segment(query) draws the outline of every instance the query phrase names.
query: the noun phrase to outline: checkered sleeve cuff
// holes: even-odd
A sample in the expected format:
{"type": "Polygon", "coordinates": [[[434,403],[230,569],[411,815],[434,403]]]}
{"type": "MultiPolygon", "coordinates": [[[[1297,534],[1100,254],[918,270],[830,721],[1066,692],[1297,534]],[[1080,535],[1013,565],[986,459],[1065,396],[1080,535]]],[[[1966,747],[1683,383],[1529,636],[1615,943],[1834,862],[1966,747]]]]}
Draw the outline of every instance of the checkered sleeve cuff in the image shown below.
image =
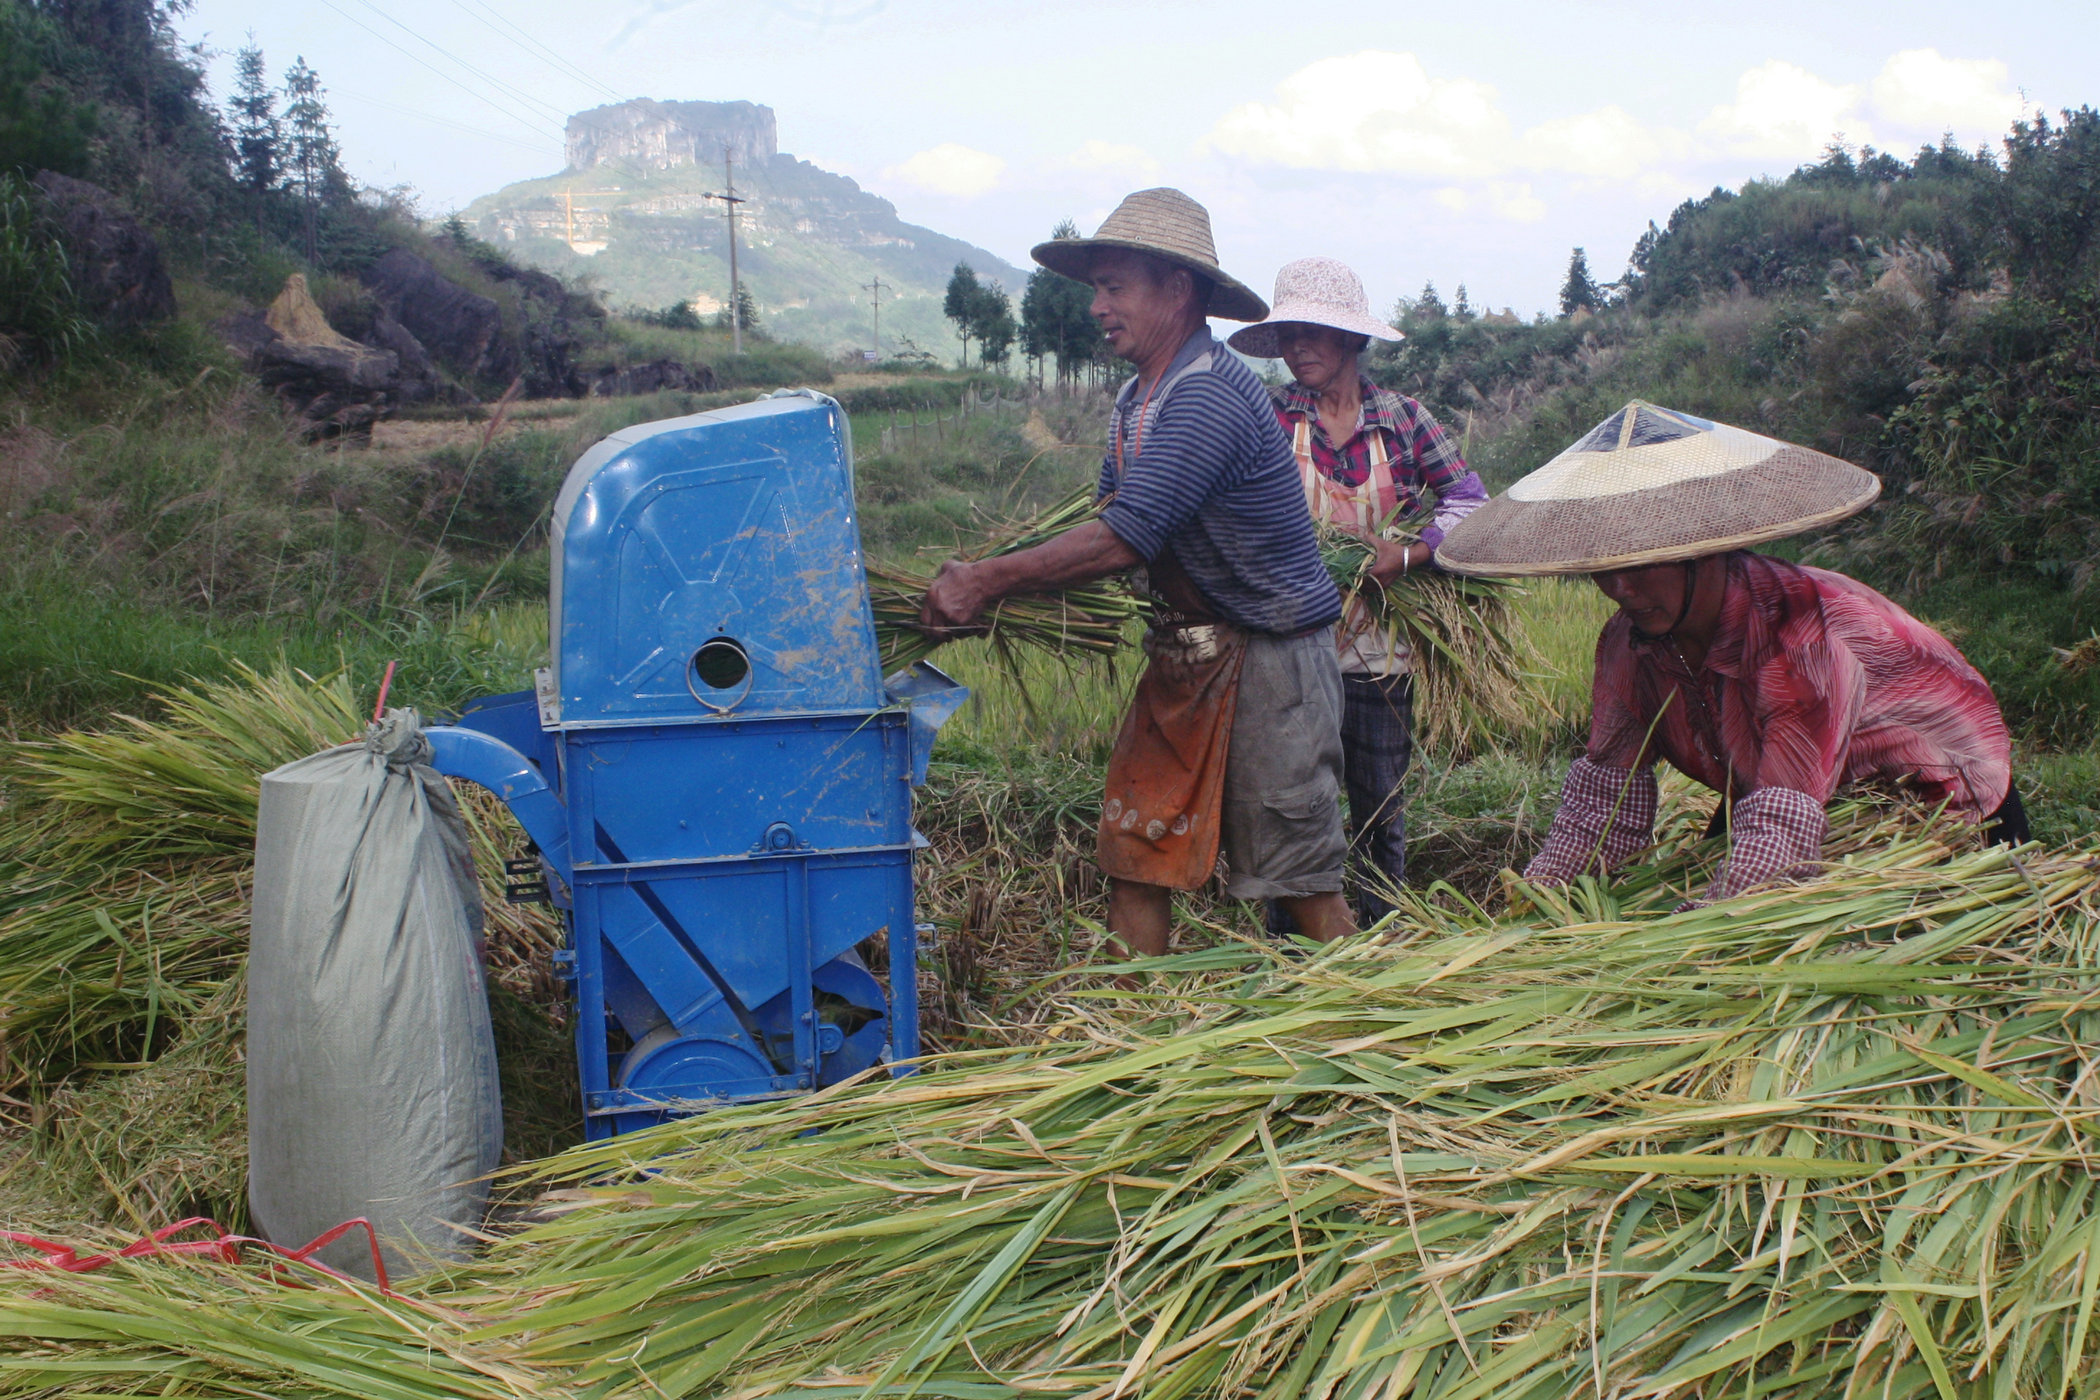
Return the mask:
{"type": "Polygon", "coordinates": [[[1730,816],[1731,846],[1727,860],[1706,894],[1709,900],[1728,898],[1776,880],[1806,878],[1816,873],[1828,825],[1824,806],[1807,793],[1785,787],[1767,787],[1747,795],[1735,804],[1730,816]]]}
{"type": "Polygon", "coordinates": [[[1585,757],[1576,760],[1569,770],[1548,838],[1525,872],[1525,879],[1542,884],[1565,885],[1583,873],[1605,874],[1651,843],[1658,799],[1657,787],[1652,768],[1636,771],[1595,764],[1585,757]]]}

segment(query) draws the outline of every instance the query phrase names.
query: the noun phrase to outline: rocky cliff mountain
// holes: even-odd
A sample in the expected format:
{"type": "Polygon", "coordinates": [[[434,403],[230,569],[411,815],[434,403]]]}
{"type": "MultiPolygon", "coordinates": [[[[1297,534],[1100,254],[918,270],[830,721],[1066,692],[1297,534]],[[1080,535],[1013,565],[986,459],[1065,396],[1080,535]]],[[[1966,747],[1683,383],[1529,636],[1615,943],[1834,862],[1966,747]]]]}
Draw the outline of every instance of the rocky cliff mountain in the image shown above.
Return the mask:
{"type": "Polygon", "coordinates": [[[463,216],[478,234],[528,264],[569,277],[588,277],[611,305],[659,308],[688,300],[705,316],[725,306],[729,296],[728,231],[719,194],[732,174],[738,197],[738,267],[768,333],[837,351],[872,346],[871,283],[881,281],[881,350],[893,353],[905,338],[946,358],[957,347],[939,306],[951,271],[961,261],[1018,297],[1027,274],[984,249],[901,220],[892,204],[847,179],[780,151],[773,109],[748,102],[667,102],[639,99],[575,114],[567,125],[568,170],[546,178],[516,183],[472,203],[463,216]]]}

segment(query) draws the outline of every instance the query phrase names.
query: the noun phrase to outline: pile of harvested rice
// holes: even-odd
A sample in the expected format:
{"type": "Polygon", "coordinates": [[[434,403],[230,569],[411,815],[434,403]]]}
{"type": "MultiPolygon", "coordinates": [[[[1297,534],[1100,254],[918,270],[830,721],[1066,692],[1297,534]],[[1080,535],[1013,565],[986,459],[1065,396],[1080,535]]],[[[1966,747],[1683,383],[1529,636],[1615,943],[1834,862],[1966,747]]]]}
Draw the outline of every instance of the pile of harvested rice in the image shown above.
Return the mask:
{"type": "Polygon", "coordinates": [[[485,1260],[388,1298],[321,1277],[289,1289],[261,1262],[131,1259],[91,1274],[0,1277],[0,1394],[714,1397],[718,1395],[1562,1397],[2060,1396],[2091,1384],[2100,1253],[2093,1150],[2100,1110],[2100,851],[1961,851],[1914,830],[1850,856],[1825,880],[1668,915],[1682,862],[1561,897],[1530,891],[1532,914],[1504,919],[1426,895],[1406,909],[1400,938],[1355,941],[1301,962],[1251,943],[1171,959],[1149,994],[1076,996],[1050,1044],[956,1056],[917,1076],[718,1112],[539,1163],[531,1177],[555,1189],[536,1224],[493,1244],[485,1260]]]}

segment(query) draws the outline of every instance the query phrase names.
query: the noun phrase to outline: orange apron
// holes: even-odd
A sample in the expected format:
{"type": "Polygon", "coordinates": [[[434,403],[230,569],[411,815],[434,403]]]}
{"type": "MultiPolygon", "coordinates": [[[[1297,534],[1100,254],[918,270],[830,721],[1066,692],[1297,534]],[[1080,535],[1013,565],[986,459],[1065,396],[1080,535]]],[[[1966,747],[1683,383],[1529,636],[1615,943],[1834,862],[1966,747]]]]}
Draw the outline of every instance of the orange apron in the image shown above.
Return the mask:
{"type": "Polygon", "coordinates": [[[1310,514],[1316,522],[1334,523],[1363,534],[1375,533],[1383,521],[1397,508],[1398,496],[1382,432],[1372,432],[1369,437],[1370,469],[1363,483],[1353,487],[1337,482],[1319,470],[1315,463],[1311,438],[1313,427],[1310,415],[1294,420],[1292,444],[1310,514]]]}
{"type": "Polygon", "coordinates": [[[1225,772],[1245,645],[1245,634],[1225,623],[1149,629],[1143,643],[1149,659],[1109,761],[1097,846],[1097,863],[1113,878],[1176,889],[1195,889],[1211,877],[1219,854],[1225,772]]]}
{"type": "MultiPolygon", "coordinates": [[[[1212,876],[1221,841],[1224,778],[1247,636],[1229,624],[1162,610],[1143,639],[1148,661],[1108,764],[1101,820],[1097,832],[1097,862],[1111,878],[1175,889],[1196,889],[1212,876]]],[[[1147,565],[1148,585],[1156,596],[1185,608],[1202,597],[1169,549],[1147,565]]],[[[1123,474],[1122,424],[1116,423],[1117,478],[1123,474]]],[[[1144,407],[1139,408],[1137,453],[1141,453],[1144,407]]]]}
{"type": "MultiPolygon", "coordinates": [[[[1328,477],[1315,463],[1312,446],[1313,419],[1308,415],[1296,418],[1292,431],[1292,444],[1309,512],[1316,522],[1335,525],[1359,534],[1374,535],[1398,507],[1398,493],[1382,431],[1368,433],[1370,468],[1363,482],[1351,487],[1328,477]]],[[[1411,658],[1406,647],[1387,634],[1358,599],[1349,598],[1335,637],[1345,670],[1397,675],[1410,669],[1411,658]]]]}

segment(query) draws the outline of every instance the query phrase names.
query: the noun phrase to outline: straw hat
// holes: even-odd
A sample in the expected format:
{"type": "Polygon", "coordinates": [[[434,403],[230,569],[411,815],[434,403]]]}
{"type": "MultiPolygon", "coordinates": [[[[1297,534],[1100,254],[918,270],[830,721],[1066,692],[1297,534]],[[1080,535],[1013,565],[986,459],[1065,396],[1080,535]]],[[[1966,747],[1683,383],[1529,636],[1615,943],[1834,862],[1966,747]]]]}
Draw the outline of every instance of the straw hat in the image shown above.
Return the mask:
{"type": "Polygon", "coordinates": [[[1836,522],[1863,509],[1880,494],[1875,475],[1833,456],[1636,400],[1597,426],[1581,440],[1454,525],[1436,553],[1436,562],[1455,573],[1489,575],[1543,575],[1588,573],[1692,558],[1768,541],[1836,522]]]}
{"type": "Polygon", "coordinates": [[[1400,332],[1373,316],[1360,278],[1346,264],[1330,258],[1314,257],[1291,262],[1277,273],[1272,310],[1262,323],[1234,332],[1227,340],[1230,347],[1254,358],[1271,359],[1280,355],[1278,327],[1287,323],[1302,323],[1329,327],[1389,342],[1405,338],[1400,332]]]}
{"type": "Polygon", "coordinates": [[[1209,217],[1204,207],[1179,190],[1164,187],[1140,191],[1127,196],[1091,238],[1059,239],[1032,248],[1033,260],[1059,274],[1082,282],[1087,279],[1094,252],[1104,249],[1123,249],[1152,255],[1199,274],[1213,284],[1207,314],[1227,320],[1258,321],[1267,313],[1267,306],[1255,293],[1219,269],[1209,217]]]}

